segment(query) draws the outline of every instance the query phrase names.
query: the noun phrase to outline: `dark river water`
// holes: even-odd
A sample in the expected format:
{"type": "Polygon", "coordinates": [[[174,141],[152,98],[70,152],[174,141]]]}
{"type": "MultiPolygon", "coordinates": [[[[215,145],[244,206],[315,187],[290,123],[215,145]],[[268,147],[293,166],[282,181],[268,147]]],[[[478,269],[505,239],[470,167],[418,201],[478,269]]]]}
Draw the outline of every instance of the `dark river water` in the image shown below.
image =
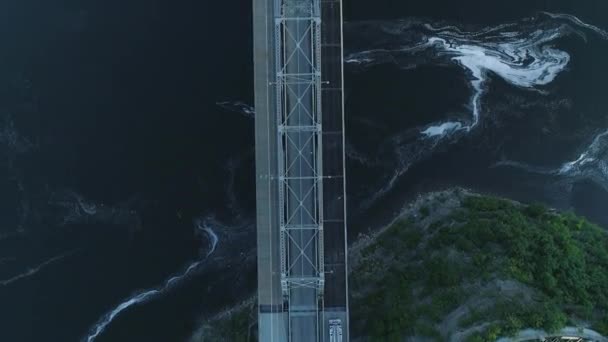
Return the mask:
{"type": "MultiPolygon", "coordinates": [[[[184,341],[192,334],[201,318],[250,296],[255,289],[254,164],[251,14],[249,1],[86,0],[40,1],[0,1],[0,239],[0,341],[184,341]]],[[[430,1],[354,0],[345,4],[346,78],[349,213],[351,238],[390,219],[407,200],[423,192],[458,185],[478,191],[574,210],[608,227],[608,101],[606,94],[608,39],[608,1],[430,1]]]]}

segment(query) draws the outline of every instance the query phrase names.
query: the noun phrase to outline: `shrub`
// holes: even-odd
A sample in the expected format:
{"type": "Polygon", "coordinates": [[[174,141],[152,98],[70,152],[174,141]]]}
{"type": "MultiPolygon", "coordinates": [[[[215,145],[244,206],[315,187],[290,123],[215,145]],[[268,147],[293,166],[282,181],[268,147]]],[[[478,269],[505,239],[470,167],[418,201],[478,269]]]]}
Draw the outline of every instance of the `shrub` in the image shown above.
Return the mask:
{"type": "Polygon", "coordinates": [[[430,208],[427,206],[425,205],[419,208],[419,212],[421,216],[422,220],[430,215],[430,208]]]}

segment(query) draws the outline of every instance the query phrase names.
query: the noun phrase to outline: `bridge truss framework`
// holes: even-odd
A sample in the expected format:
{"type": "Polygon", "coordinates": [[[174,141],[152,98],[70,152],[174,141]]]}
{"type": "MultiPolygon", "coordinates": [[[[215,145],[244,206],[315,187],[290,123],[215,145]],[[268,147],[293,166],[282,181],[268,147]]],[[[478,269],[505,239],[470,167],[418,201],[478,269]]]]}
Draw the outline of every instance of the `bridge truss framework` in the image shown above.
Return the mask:
{"type": "Polygon", "coordinates": [[[348,316],[344,158],[344,139],[342,49],[342,13],[341,0],[254,0],[254,44],[256,71],[256,147],[258,234],[258,292],[260,340],[275,342],[348,341],[348,316]]]}
{"type": "MultiPolygon", "coordinates": [[[[319,0],[306,1],[284,0],[275,0],[275,40],[276,96],[278,173],[279,177],[278,195],[280,240],[281,289],[287,303],[287,313],[288,330],[314,328],[315,341],[320,335],[320,314],[323,308],[324,270],[323,213],[322,127],[321,88],[321,21],[319,0]]],[[[289,333],[289,340],[295,339],[293,334],[289,333]]]]}

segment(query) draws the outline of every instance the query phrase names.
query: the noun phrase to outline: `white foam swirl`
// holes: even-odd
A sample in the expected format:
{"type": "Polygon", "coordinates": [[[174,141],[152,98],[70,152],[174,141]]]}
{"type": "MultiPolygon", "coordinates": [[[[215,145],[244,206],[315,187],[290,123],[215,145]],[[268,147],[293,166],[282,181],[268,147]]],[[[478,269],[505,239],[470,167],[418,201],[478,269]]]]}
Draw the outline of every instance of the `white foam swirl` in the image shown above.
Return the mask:
{"type": "Polygon", "coordinates": [[[582,153],[574,160],[565,162],[556,168],[541,167],[515,161],[502,161],[492,165],[495,167],[512,167],[521,169],[531,173],[565,177],[573,179],[591,179],[608,191],[608,130],[607,130],[596,135],[590,144],[584,148],[582,153]]]}
{"type": "Polygon", "coordinates": [[[471,101],[473,120],[469,126],[464,126],[468,131],[479,123],[480,117],[481,98],[484,92],[484,84],[487,80],[489,71],[511,84],[520,88],[532,88],[548,84],[554,80],[559,73],[563,71],[570,60],[570,55],[566,52],[543,45],[561,36],[560,31],[550,32],[536,31],[529,37],[515,41],[510,40],[496,44],[491,44],[472,41],[463,43],[449,42],[445,39],[439,38],[431,38],[430,42],[445,52],[453,54],[452,60],[460,64],[470,72],[471,84],[474,91],[471,101]]]}
{"type": "Polygon", "coordinates": [[[575,160],[564,163],[559,169],[554,171],[555,174],[570,176],[579,176],[589,174],[589,168],[599,171],[601,176],[608,178],[608,170],[607,166],[608,154],[608,141],[606,141],[608,136],[608,129],[600,134],[596,135],[591,143],[579,157],[575,160]]]}
{"type": "Polygon", "coordinates": [[[421,133],[427,137],[445,136],[451,132],[459,130],[462,128],[462,124],[459,122],[453,122],[449,122],[441,123],[442,124],[430,126],[425,129],[421,133]]]}
{"type": "Polygon", "coordinates": [[[112,205],[107,205],[101,202],[96,202],[88,199],[81,194],[75,191],[66,189],[52,192],[48,201],[47,211],[49,218],[55,221],[62,226],[74,224],[105,223],[125,225],[132,227],[137,228],[140,223],[140,219],[137,212],[133,207],[136,201],[136,197],[123,202],[112,205]]]}
{"type": "Polygon", "coordinates": [[[64,190],[52,193],[49,204],[58,208],[62,208],[64,212],[64,215],[62,219],[61,225],[65,225],[85,221],[89,218],[97,214],[97,204],[84,198],[81,194],[71,190],[64,190]]]}
{"type": "Polygon", "coordinates": [[[215,233],[211,227],[212,220],[210,218],[204,219],[206,220],[196,219],[195,222],[196,228],[200,231],[204,231],[207,235],[209,239],[210,246],[208,251],[205,256],[208,257],[213,253],[214,253],[219,242],[219,236],[215,233]]]}
{"type": "Polygon", "coordinates": [[[392,63],[404,69],[414,68],[421,64],[439,64],[452,63],[460,66],[467,71],[470,85],[473,91],[469,104],[472,114],[472,119],[468,124],[462,123],[456,128],[455,120],[431,125],[422,130],[421,134],[426,137],[435,137],[449,134],[453,129],[469,131],[479,124],[481,117],[481,106],[486,82],[490,74],[498,76],[510,84],[519,88],[539,91],[539,87],[545,86],[554,81],[559,74],[565,70],[570,60],[570,55],[565,51],[552,47],[558,39],[572,33],[579,33],[576,28],[591,30],[608,40],[608,32],[568,14],[555,14],[545,12],[546,18],[526,18],[522,21],[483,28],[477,31],[464,31],[456,25],[435,25],[414,20],[386,22],[357,23],[352,26],[362,25],[362,29],[376,31],[365,35],[373,37],[368,44],[374,45],[373,49],[364,49],[349,53],[345,59],[345,63],[361,68],[379,64],[392,63]]]}
{"type": "Polygon", "coordinates": [[[216,102],[216,104],[223,109],[233,112],[238,113],[246,117],[251,119],[255,118],[255,110],[253,106],[247,104],[242,101],[222,101],[220,102],[216,102]]]}
{"type": "Polygon", "coordinates": [[[490,74],[498,76],[515,87],[535,90],[554,81],[559,74],[564,71],[570,60],[570,55],[565,51],[552,47],[552,43],[571,32],[565,25],[548,25],[540,21],[534,25],[518,25],[511,23],[482,29],[475,32],[464,32],[456,26],[435,27],[427,23],[423,25],[404,25],[400,22],[379,22],[381,27],[378,39],[385,42],[386,46],[351,53],[345,59],[346,63],[355,64],[358,68],[385,63],[393,63],[404,69],[411,69],[422,63],[439,64],[449,63],[458,65],[467,71],[469,83],[473,91],[469,105],[471,109],[472,119],[468,124],[452,120],[432,125],[422,130],[421,134],[426,137],[434,137],[443,136],[457,130],[469,131],[479,124],[481,117],[482,98],[485,91],[485,85],[490,74]]]}
{"type": "Polygon", "coordinates": [[[132,306],[144,303],[166,293],[182,281],[186,279],[196,271],[215,251],[219,242],[219,238],[212,228],[207,224],[208,220],[195,219],[194,224],[196,230],[204,232],[208,236],[209,242],[209,249],[203,258],[191,263],[180,273],[169,278],[159,287],[138,293],[128,298],[102,317],[91,329],[89,333],[83,340],[89,342],[93,341],[104,332],[107,327],[118,315],[132,306]]]}

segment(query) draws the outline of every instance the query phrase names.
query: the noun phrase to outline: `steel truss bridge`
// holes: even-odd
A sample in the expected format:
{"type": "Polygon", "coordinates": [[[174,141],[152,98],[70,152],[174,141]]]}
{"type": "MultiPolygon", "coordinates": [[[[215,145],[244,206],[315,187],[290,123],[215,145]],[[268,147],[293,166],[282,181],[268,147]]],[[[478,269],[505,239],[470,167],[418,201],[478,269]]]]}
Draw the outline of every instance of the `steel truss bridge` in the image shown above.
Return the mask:
{"type": "Polygon", "coordinates": [[[344,136],[342,14],[341,0],[254,0],[254,38],[256,113],[256,142],[258,265],[259,341],[348,341],[348,307],[345,190],[344,163],[344,136]]]}

